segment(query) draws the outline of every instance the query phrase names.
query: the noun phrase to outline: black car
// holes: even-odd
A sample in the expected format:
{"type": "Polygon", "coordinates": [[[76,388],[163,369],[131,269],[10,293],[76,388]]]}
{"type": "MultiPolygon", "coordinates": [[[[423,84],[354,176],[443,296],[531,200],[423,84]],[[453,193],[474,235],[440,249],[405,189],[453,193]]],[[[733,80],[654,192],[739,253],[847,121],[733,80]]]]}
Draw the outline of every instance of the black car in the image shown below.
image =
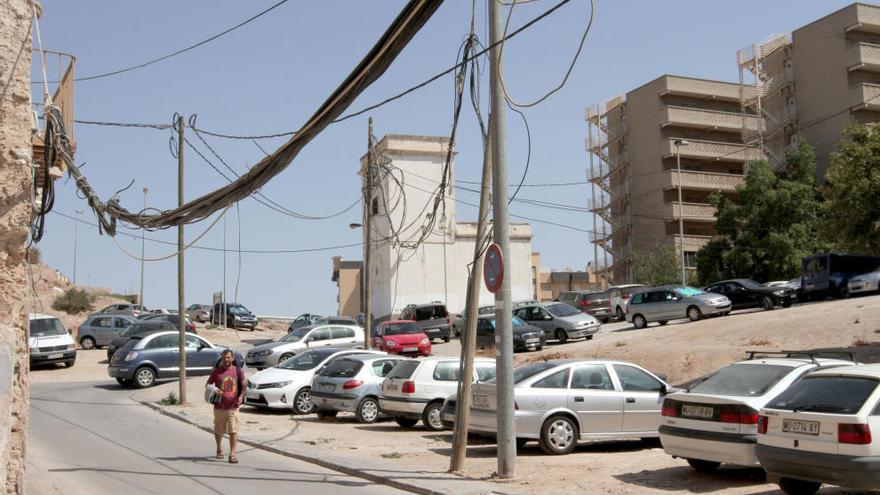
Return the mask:
{"type": "Polygon", "coordinates": [[[452,320],[449,315],[445,305],[439,302],[424,304],[411,304],[404,308],[400,315],[400,320],[411,320],[415,321],[431,341],[439,337],[446,342],[449,342],[452,336],[452,320]]]}
{"type": "Polygon", "coordinates": [[[770,287],[765,287],[752,280],[746,279],[734,279],[717,282],[704,289],[709,292],[725,295],[731,302],[733,309],[738,309],[754,307],[761,307],[766,310],[770,310],[777,306],[790,307],[797,297],[796,291],[792,288],[784,286],[770,287]]]}
{"type": "MultiPolygon", "coordinates": [[[[155,321],[148,320],[146,321],[138,321],[127,328],[111,341],[106,347],[108,360],[111,360],[114,353],[119,349],[124,346],[126,342],[135,336],[142,337],[159,331],[178,330],[177,325],[170,322],[161,320],[155,321]]],[[[187,329],[187,333],[196,333],[194,332],[187,329]]]]}
{"type": "MultiPolygon", "coordinates": [[[[529,325],[519,318],[513,315],[512,320],[512,326],[514,351],[540,351],[545,345],[545,337],[544,332],[541,328],[529,325]]],[[[495,315],[478,316],[477,323],[477,329],[476,342],[478,347],[493,347],[495,344],[495,315]]]]}
{"type": "MultiPolygon", "coordinates": [[[[238,303],[225,303],[226,314],[225,323],[227,327],[231,327],[235,329],[240,328],[247,328],[254,332],[258,322],[257,318],[244,306],[238,303]]],[[[224,324],[223,310],[224,302],[214,304],[211,314],[211,320],[215,325],[224,324]]]]}

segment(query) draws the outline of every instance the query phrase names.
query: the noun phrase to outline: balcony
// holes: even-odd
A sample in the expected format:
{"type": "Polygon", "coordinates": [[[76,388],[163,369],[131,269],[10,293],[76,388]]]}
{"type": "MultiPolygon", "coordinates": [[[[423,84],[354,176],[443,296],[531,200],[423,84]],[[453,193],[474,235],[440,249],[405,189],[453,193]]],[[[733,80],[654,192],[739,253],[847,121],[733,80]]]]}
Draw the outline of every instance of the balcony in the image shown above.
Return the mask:
{"type": "MultiPolygon", "coordinates": [[[[742,175],[732,174],[701,172],[681,170],[681,188],[690,190],[711,191],[736,192],[737,185],[743,184],[744,180],[742,175]]],[[[667,170],[665,176],[664,185],[664,189],[676,189],[679,184],[679,174],[677,170],[667,170]]]]}
{"type": "Polygon", "coordinates": [[[880,84],[862,83],[849,87],[849,104],[852,110],[880,110],[880,84]]]}
{"type": "Polygon", "coordinates": [[[860,42],[847,48],[845,54],[846,60],[846,65],[850,71],[857,70],[861,70],[880,71],[880,45],[870,43],[860,42]]]}
{"type": "Polygon", "coordinates": [[[850,18],[845,22],[848,27],[844,31],[856,31],[872,33],[880,33],[880,8],[871,5],[861,4],[854,4],[847,8],[847,14],[850,18]]]}
{"type": "MultiPolygon", "coordinates": [[[[710,204],[700,203],[682,203],[681,208],[682,212],[681,216],[685,221],[700,222],[715,222],[715,214],[716,210],[714,206],[710,204]]],[[[667,220],[673,220],[678,221],[680,217],[679,212],[679,202],[672,202],[664,205],[664,215],[667,220]]]]}
{"type": "MultiPolygon", "coordinates": [[[[688,235],[684,235],[684,251],[689,252],[696,252],[708,243],[712,238],[712,236],[688,235]]],[[[672,236],[674,239],[675,250],[680,253],[681,247],[681,237],[676,234],[672,236]]]]}
{"type": "MultiPolygon", "coordinates": [[[[745,145],[737,143],[729,143],[712,141],[687,139],[688,145],[681,147],[681,155],[683,158],[708,160],[741,163],[762,159],[763,155],[758,149],[746,147],[745,145]]],[[[675,141],[683,138],[669,138],[664,149],[663,158],[675,157],[676,151],[675,141]]]]}
{"type": "MultiPolygon", "coordinates": [[[[726,82],[676,76],[666,76],[665,81],[665,87],[661,90],[660,95],[673,95],[725,101],[739,101],[741,96],[739,84],[726,82]]],[[[743,86],[747,98],[754,95],[756,88],[749,86],[743,86]]]]}
{"type": "Polygon", "coordinates": [[[739,132],[744,128],[756,131],[758,130],[758,120],[756,116],[747,114],[673,106],[667,106],[662,109],[661,126],[672,126],[739,132]]]}

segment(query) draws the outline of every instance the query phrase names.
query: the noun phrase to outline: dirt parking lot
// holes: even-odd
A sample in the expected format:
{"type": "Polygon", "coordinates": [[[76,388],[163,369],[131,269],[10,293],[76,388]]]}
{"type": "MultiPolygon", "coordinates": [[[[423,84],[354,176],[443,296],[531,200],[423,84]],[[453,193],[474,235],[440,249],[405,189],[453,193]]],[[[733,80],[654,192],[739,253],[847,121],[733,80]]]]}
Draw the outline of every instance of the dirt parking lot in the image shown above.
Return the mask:
{"type": "MultiPolygon", "coordinates": [[[[631,361],[668,376],[671,383],[681,383],[743,358],[746,350],[780,350],[851,346],[867,350],[880,341],[880,295],[800,305],[771,311],[752,311],[691,323],[683,321],[637,330],[624,323],[605,325],[592,341],[549,346],[539,353],[517,353],[516,362],[557,357],[597,356],[631,361]]],[[[726,467],[712,475],[696,473],[685,462],[666,455],[656,442],[631,441],[584,443],[570,456],[546,456],[534,442],[520,451],[517,462],[519,478],[503,486],[532,494],[578,492],[585,493],[641,494],[678,493],[761,494],[780,493],[775,485],[766,484],[761,470],[726,467]]],[[[402,469],[442,472],[448,468],[452,432],[431,432],[420,428],[404,429],[389,421],[360,426],[350,414],[341,414],[336,420],[319,420],[313,416],[294,416],[286,412],[267,412],[244,407],[241,416],[242,437],[279,446],[288,442],[336,455],[371,456],[399,463],[402,469]]],[[[81,351],[74,369],[41,369],[32,371],[31,380],[107,380],[104,351],[81,351]]],[[[491,479],[497,466],[495,446],[482,439],[472,439],[465,475],[491,479]]],[[[250,333],[213,330],[199,331],[211,341],[243,349],[254,341],[278,335],[281,330],[250,333]]],[[[210,409],[202,403],[179,409],[191,417],[211,416],[210,409]]],[[[436,345],[435,355],[456,355],[458,342],[436,345]]],[[[157,387],[156,394],[166,394],[178,387],[173,381],[157,387]]],[[[842,493],[834,488],[824,487],[822,494],[842,493]]],[[[130,394],[134,391],[120,389],[120,393],[130,394]]]]}

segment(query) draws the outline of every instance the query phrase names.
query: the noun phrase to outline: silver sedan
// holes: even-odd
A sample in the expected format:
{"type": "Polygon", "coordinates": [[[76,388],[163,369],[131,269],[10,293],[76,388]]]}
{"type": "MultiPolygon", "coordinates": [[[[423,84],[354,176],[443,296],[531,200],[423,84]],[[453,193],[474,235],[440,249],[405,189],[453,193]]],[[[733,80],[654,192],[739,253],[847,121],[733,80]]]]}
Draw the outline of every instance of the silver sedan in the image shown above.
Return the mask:
{"type": "MultiPolygon", "coordinates": [[[[661,422],[661,406],[665,394],[672,389],[664,380],[634,364],[618,361],[594,359],[590,360],[554,360],[520,366],[514,370],[515,423],[518,447],[531,440],[538,440],[542,449],[549,454],[568,454],[575,448],[578,440],[597,440],[659,437],[658,428],[661,422]]],[[[480,434],[496,435],[496,385],[493,381],[475,384],[473,389],[469,431],[480,434]]]]}

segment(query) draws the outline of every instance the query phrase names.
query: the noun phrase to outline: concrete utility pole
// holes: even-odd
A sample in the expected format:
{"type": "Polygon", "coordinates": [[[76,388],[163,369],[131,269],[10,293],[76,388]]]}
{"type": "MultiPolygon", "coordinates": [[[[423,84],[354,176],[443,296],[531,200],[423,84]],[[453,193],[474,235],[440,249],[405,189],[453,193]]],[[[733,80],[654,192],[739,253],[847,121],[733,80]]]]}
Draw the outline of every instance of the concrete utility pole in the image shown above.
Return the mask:
{"type": "MultiPolygon", "coordinates": [[[[145,241],[145,229],[142,228],[142,244],[140,266],[140,284],[138,304],[140,304],[143,311],[144,308],[144,275],[145,241]]],[[[144,187],[143,189],[144,197],[144,211],[147,207],[147,198],[148,188],[144,187]]]]}
{"type": "Polygon", "coordinates": [[[80,209],[76,209],[75,211],[74,234],[73,264],[73,285],[75,286],[77,283],[77,259],[78,237],[78,231],[79,217],[84,211],[80,209]]]}
{"type": "MultiPolygon", "coordinates": [[[[516,477],[516,457],[514,412],[512,310],[510,274],[505,274],[500,289],[495,293],[497,393],[497,431],[498,473],[500,477],[508,479],[516,477]]],[[[500,246],[503,260],[510,260],[506,144],[506,119],[505,102],[501,86],[503,67],[499,45],[490,51],[490,86],[491,98],[490,141],[492,148],[494,231],[494,240],[500,246]]],[[[490,45],[494,45],[502,39],[502,21],[498,0],[488,0],[490,45]]]]}
{"type": "MultiPolygon", "coordinates": [[[[187,401],[186,392],[186,331],[184,279],[184,224],[179,224],[178,229],[178,299],[179,341],[179,399],[181,405],[186,405],[187,401]]],[[[178,205],[183,207],[184,201],[184,117],[179,114],[177,123],[178,137],[178,205]]]]}
{"type": "Polygon", "coordinates": [[[373,139],[373,120],[371,116],[368,120],[368,140],[367,169],[365,175],[364,226],[365,246],[365,251],[364,262],[362,268],[363,272],[364,310],[364,349],[370,349],[372,320],[371,315],[371,292],[370,288],[371,278],[371,264],[372,238],[371,234],[372,226],[372,196],[374,157],[373,150],[374,146],[373,139]]]}
{"type": "MultiPolygon", "coordinates": [[[[483,276],[483,241],[487,234],[488,208],[490,197],[490,183],[492,171],[492,155],[491,140],[487,140],[485,144],[477,229],[474,253],[474,263],[468,283],[466,310],[466,325],[464,333],[460,336],[462,347],[462,362],[457,395],[452,454],[449,471],[454,472],[463,471],[466,455],[469,420],[469,412],[471,400],[472,381],[476,343],[477,310],[479,305],[480,286],[483,276]]],[[[492,118],[490,114],[490,128],[492,118]]]]}
{"type": "Polygon", "coordinates": [[[228,321],[227,320],[227,284],[226,271],[227,267],[226,250],[227,233],[226,226],[226,215],[230,209],[227,209],[223,214],[223,285],[221,301],[222,313],[222,318],[218,318],[218,321],[222,319],[223,329],[227,328],[228,321]]]}

